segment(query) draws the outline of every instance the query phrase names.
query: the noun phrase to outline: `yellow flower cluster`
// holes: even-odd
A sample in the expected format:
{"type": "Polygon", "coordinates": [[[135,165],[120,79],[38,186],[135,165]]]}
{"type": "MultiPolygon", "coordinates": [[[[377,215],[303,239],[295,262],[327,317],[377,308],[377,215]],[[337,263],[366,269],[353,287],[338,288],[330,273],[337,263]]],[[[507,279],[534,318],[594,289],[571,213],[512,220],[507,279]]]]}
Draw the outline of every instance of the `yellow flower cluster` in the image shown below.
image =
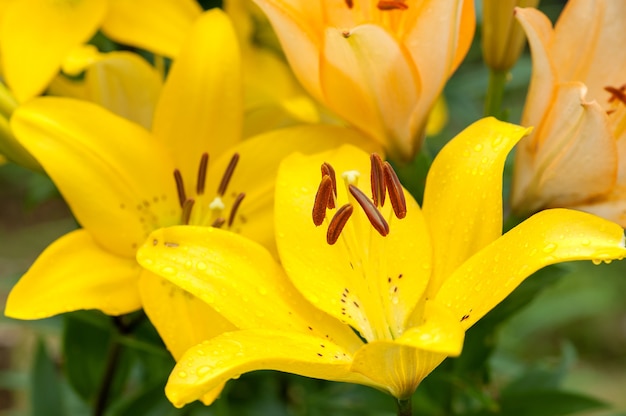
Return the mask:
{"type": "Polygon", "coordinates": [[[203,10],[193,0],[12,0],[0,9],[0,54],[3,85],[0,91],[0,149],[9,159],[44,171],[54,182],[82,228],[57,239],[39,257],[11,291],[4,314],[17,319],[39,319],[75,310],[96,309],[113,316],[143,309],[177,362],[165,389],[168,399],[178,407],[199,399],[212,404],[228,380],[248,371],[267,369],[371,386],[402,400],[408,400],[423,379],[447,357],[461,354],[465,331],[510,294],[526,277],[548,265],[573,260],[608,261],[626,256],[623,228],[626,224],[626,163],[620,163],[625,146],[626,50],[619,43],[626,28],[626,3],[620,0],[570,0],[555,27],[535,7],[538,2],[484,1],[483,47],[486,61],[494,70],[507,72],[517,60],[525,33],[532,51],[532,80],[520,127],[489,117],[476,121],[448,142],[430,165],[421,205],[402,185],[392,166],[409,162],[422,150],[426,127],[445,85],[470,49],[476,24],[474,2],[467,0],[286,0],[225,1],[224,9],[203,10]],[[530,217],[503,235],[503,173],[507,156],[517,143],[510,205],[519,216],[530,217]],[[97,37],[150,52],[144,56],[128,50],[105,52],[97,37]],[[272,26],[277,37],[259,47],[258,22],[272,26]]]}

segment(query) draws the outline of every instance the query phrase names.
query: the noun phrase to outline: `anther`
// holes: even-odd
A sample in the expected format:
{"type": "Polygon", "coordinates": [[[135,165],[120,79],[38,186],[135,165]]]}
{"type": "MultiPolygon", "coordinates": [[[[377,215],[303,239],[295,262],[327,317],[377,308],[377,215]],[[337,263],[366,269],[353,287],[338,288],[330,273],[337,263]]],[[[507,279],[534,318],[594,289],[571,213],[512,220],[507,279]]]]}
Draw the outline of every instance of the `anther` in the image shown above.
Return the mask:
{"type": "Polygon", "coordinates": [[[385,219],[372,202],[360,189],[353,185],[349,185],[349,191],[359,204],[364,211],[368,219],[374,228],[384,237],[389,234],[389,227],[385,219]]]}
{"type": "Polygon", "coordinates": [[[608,101],[612,102],[616,99],[618,99],[621,103],[626,105],[626,95],[624,92],[624,85],[620,88],[610,87],[612,86],[608,86],[603,89],[611,94],[611,96],[608,101]]]}
{"type": "Polygon", "coordinates": [[[183,179],[180,170],[176,169],[174,171],[174,177],[176,184],[178,197],[179,201],[179,204],[182,208],[187,198],[186,197],[186,196],[183,179]]]}
{"type": "Polygon", "coordinates": [[[223,196],[226,191],[233,174],[238,162],[239,158],[239,153],[234,153],[225,171],[220,183],[218,190],[218,195],[223,196]]]}
{"type": "Polygon", "coordinates": [[[226,221],[223,217],[219,217],[215,219],[215,220],[211,225],[211,227],[217,228],[221,228],[226,221]]]}
{"type": "Polygon", "coordinates": [[[332,178],[328,175],[324,175],[318,188],[315,198],[313,206],[312,213],[313,223],[317,226],[321,225],[325,218],[326,213],[326,209],[329,204],[329,199],[332,199],[332,178]]]}
{"type": "Polygon", "coordinates": [[[346,223],[352,214],[353,212],[353,206],[350,204],[345,204],[337,210],[335,214],[331,220],[327,232],[327,243],[330,245],[334,245],[337,241],[346,223]]]}
{"type": "Polygon", "coordinates": [[[354,7],[354,3],[353,0],[345,0],[345,2],[348,8],[351,9],[354,7]]]}
{"type": "Polygon", "coordinates": [[[405,0],[379,0],[377,7],[378,9],[383,11],[396,10],[404,10],[408,9],[408,5],[403,1],[405,0]]]}
{"type": "Polygon", "coordinates": [[[383,174],[383,164],[382,160],[378,154],[373,153],[370,155],[371,165],[371,170],[370,177],[371,181],[372,197],[375,207],[383,206],[385,201],[386,185],[383,174]]]}
{"type": "Polygon", "coordinates": [[[206,152],[202,154],[199,166],[197,180],[197,186],[196,191],[198,195],[202,195],[205,189],[206,175],[208,166],[209,156],[206,152]]]}
{"type": "MultiPolygon", "coordinates": [[[[337,187],[336,176],[334,168],[329,163],[325,162],[321,165],[322,176],[327,175],[331,178],[332,184],[333,193],[335,198],[337,197],[337,187]]],[[[334,208],[334,206],[332,207],[328,207],[330,208],[334,208]]]]}
{"type": "Polygon", "coordinates": [[[406,200],[402,186],[394,170],[388,162],[384,162],[383,167],[384,178],[389,195],[389,199],[392,205],[393,211],[397,218],[401,219],[406,216],[407,210],[406,200]]]}
{"type": "Polygon", "coordinates": [[[186,199],[183,204],[182,207],[182,223],[185,225],[189,224],[189,222],[191,215],[192,209],[195,202],[195,200],[193,199],[186,199]]]}
{"type": "Polygon", "coordinates": [[[229,216],[227,224],[229,228],[233,223],[235,219],[236,215],[237,212],[245,196],[245,193],[239,193],[236,198],[231,209],[229,216]]]}

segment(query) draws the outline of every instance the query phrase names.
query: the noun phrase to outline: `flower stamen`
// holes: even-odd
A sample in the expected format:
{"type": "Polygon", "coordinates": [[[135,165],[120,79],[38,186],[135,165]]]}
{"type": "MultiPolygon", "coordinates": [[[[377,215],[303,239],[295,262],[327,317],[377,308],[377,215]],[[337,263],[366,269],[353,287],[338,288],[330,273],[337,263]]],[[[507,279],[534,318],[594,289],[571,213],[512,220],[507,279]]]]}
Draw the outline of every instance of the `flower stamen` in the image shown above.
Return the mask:
{"type": "Polygon", "coordinates": [[[351,194],[359,204],[365,213],[371,224],[382,237],[386,236],[389,232],[389,225],[373,203],[361,190],[354,185],[350,184],[348,188],[351,194]]]}
{"type": "Polygon", "coordinates": [[[399,219],[405,218],[407,211],[407,205],[403,189],[398,177],[391,165],[386,160],[383,165],[384,182],[389,193],[389,197],[395,216],[399,219]]]}
{"type": "Polygon", "coordinates": [[[183,179],[180,170],[176,169],[174,171],[174,177],[176,185],[179,202],[179,204],[182,208],[187,199],[186,196],[183,179]]]}
{"type": "MultiPolygon", "coordinates": [[[[328,163],[324,162],[321,167],[322,177],[326,175],[329,176],[332,182],[332,187],[334,198],[337,198],[337,189],[336,176],[334,168],[328,163]]],[[[329,199],[328,208],[335,209],[335,203],[334,199],[329,199]]]]}
{"type": "Polygon", "coordinates": [[[226,222],[226,220],[222,217],[217,217],[211,225],[211,227],[217,228],[221,228],[226,222]]]}
{"type": "Polygon", "coordinates": [[[380,0],[377,5],[378,9],[383,11],[396,10],[407,10],[408,6],[405,2],[405,0],[380,0]]]}
{"type": "Polygon", "coordinates": [[[234,153],[225,171],[218,188],[218,195],[223,196],[227,189],[229,183],[233,175],[235,169],[239,160],[239,153],[234,153]]]}
{"type": "Polygon", "coordinates": [[[386,184],[383,172],[383,164],[382,160],[378,154],[372,153],[370,157],[371,163],[371,171],[370,176],[371,182],[372,196],[373,202],[376,207],[380,207],[384,205],[385,200],[386,188],[386,184]]]}
{"type": "Polygon", "coordinates": [[[327,232],[327,243],[330,245],[334,245],[337,241],[343,229],[353,212],[353,206],[348,203],[339,208],[331,220],[327,232]]]}
{"type": "Polygon", "coordinates": [[[324,175],[321,181],[316,194],[313,206],[312,213],[313,222],[317,226],[321,225],[325,219],[327,207],[334,208],[334,200],[332,196],[332,180],[330,175],[324,175]],[[333,200],[332,207],[330,207],[330,201],[333,200]]]}
{"type": "Polygon", "coordinates": [[[354,3],[353,0],[345,0],[345,2],[348,8],[351,9],[354,7],[354,3]]]}
{"type": "Polygon", "coordinates": [[[229,228],[234,222],[236,215],[237,212],[245,196],[245,192],[244,194],[243,192],[238,194],[234,202],[230,212],[228,221],[227,224],[229,228]]]}
{"type": "Polygon", "coordinates": [[[185,200],[182,205],[182,222],[184,225],[188,225],[190,220],[192,209],[195,202],[196,201],[192,198],[185,200]]]}
{"type": "Polygon", "coordinates": [[[205,188],[206,177],[208,166],[209,156],[206,152],[202,154],[199,166],[197,180],[197,186],[196,191],[198,195],[203,195],[205,188]]]}

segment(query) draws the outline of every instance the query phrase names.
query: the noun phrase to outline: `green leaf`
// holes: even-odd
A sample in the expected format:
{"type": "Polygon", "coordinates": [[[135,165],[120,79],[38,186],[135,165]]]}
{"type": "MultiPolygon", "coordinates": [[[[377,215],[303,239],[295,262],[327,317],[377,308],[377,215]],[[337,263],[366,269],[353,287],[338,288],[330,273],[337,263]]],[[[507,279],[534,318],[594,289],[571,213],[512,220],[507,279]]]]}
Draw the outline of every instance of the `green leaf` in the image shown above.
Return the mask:
{"type": "Polygon", "coordinates": [[[569,415],[578,412],[607,408],[607,404],[595,398],[576,393],[554,390],[537,390],[533,391],[526,391],[509,394],[503,394],[500,401],[501,407],[500,414],[511,416],[560,416],[569,415]]]}
{"type": "Polygon", "coordinates": [[[50,356],[42,339],[38,339],[36,347],[34,361],[32,371],[32,385],[31,398],[32,416],[64,416],[65,414],[62,399],[60,378],[55,364],[50,356]]]}

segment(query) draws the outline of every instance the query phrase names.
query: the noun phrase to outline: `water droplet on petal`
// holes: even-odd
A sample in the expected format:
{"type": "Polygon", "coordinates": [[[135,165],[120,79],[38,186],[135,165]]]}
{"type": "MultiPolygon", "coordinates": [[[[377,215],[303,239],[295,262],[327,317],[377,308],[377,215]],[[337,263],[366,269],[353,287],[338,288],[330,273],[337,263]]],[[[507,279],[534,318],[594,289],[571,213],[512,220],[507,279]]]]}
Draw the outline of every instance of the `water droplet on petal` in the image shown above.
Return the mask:
{"type": "Polygon", "coordinates": [[[478,152],[482,151],[483,147],[483,145],[479,143],[474,146],[474,150],[477,152],[478,152]]]}
{"type": "Polygon", "coordinates": [[[176,271],[174,268],[169,266],[166,266],[161,269],[161,273],[162,273],[165,275],[173,275],[176,271]]]}
{"type": "Polygon", "coordinates": [[[196,374],[198,377],[202,377],[211,371],[211,367],[209,366],[201,366],[201,367],[197,369],[196,374]]]}
{"type": "Polygon", "coordinates": [[[198,262],[196,266],[197,270],[198,270],[202,271],[207,269],[207,265],[203,262],[198,262]]]}
{"type": "Polygon", "coordinates": [[[553,243],[548,243],[545,247],[544,245],[543,251],[546,253],[551,253],[555,251],[557,247],[557,245],[553,243]]]}
{"type": "Polygon", "coordinates": [[[187,377],[187,372],[183,371],[179,371],[177,374],[179,378],[183,378],[183,379],[187,377]]]}

